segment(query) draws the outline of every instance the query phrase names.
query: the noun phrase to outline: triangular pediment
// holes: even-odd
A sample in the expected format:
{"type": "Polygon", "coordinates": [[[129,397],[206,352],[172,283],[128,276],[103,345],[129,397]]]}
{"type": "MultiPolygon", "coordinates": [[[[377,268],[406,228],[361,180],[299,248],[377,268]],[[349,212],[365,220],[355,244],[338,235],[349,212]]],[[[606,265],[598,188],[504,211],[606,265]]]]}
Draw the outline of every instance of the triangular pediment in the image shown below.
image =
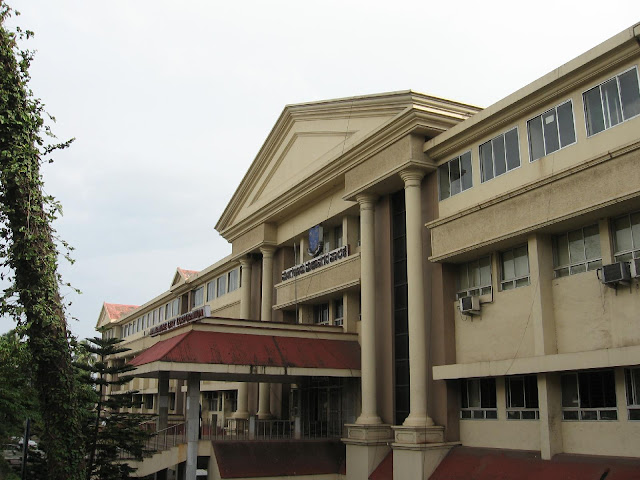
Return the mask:
{"type": "Polygon", "coordinates": [[[180,283],[185,281],[192,276],[200,272],[193,270],[183,269],[178,266],[171,283],[171,287],[172,287],[180,283]]]}

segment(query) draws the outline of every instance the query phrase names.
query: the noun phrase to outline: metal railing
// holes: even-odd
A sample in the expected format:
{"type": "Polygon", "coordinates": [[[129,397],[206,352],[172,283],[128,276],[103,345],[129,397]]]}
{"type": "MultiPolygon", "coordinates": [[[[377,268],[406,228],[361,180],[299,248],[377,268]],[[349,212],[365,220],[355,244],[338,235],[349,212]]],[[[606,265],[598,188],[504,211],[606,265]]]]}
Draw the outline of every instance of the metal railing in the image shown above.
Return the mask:
{"type": "Polygon", "coordinates": [[[145,449],[159,452],[167,450],[173,447],[187,442],[186,431],[186,423],[181,423],[179,424],[175,424],[154,433],[146,442],[145,449]]]}

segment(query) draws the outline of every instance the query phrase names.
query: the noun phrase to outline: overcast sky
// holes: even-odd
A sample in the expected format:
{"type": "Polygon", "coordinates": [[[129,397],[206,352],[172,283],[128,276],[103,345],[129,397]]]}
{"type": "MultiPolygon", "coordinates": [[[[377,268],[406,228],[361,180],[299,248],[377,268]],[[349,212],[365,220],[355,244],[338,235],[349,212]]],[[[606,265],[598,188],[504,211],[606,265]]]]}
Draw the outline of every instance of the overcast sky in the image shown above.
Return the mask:
{"type": "MultiPolygon", "coordinates": [[[[73,147],[54,156],[55,162],[44,167],[45,189],[63,203],[64,215],[55,225],[60,235],[74,246],[75,265],[60,264],[64,278],[82,291],[82,296],[66,290],[73,332],[80,337],[91,336],[103,301],[139,305],[168,289],[176,267],[200,270],[230,253],[230,246],[213,227],[286,104],[408,89],[486,107],[640,20],[640,1],[439,2],[429,1],[286,1],[8,0],[22,15],[11,22],[35,31],[36,37],[23,45],[38,51],[31,70],[33,90],[57,119],[54,129],[60,140],[76,137],[73,147]]],[[[4,319],[0,332],[13,326],[4,319]]]]}

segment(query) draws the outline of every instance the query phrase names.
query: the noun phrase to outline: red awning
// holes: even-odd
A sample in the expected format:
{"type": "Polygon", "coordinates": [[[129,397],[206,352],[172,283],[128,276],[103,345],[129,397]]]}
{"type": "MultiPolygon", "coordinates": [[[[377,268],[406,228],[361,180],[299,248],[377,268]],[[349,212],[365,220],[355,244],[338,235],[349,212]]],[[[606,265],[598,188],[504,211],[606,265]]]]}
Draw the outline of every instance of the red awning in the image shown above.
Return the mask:
{"type": "Polygon", "coordinates": [[[640,459],[559,454],[549,461],[542,460],[538,452],[500,450],[464,447],[455,447],[445,458],[431,476],[429,480],[496,480],[540,480],[640,480],[640,459]]]}
{"type": "Polygon", "coordinates": [[[129,364],[139,366],[155,362],[231,365],[265,366],[269,367],[343,369],[360,370],[360,348],[358,343],[352,340],[346,341],[309,338],[199,331],[190,331],[157,343],[134,358],[129,364]]]}

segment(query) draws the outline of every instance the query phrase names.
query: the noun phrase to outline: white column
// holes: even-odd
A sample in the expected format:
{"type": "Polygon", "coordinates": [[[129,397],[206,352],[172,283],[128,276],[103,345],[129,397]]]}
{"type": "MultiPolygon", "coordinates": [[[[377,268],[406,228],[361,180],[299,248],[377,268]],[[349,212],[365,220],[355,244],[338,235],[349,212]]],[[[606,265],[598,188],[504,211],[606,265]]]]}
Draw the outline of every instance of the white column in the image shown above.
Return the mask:
{"type": "Polygon", "coordinates": [[[161,371],[158,378],[158,417],[156,421],[156,428],[158,432],[168,427],[169,394],[169,372],[161,371]]]}
{"type": "Polygon", "coordinates": [[[377,413],[376,364],[375,306],[376,293],[375,288],[375,247],[374,212],[376,196],[361,193],[356,199],[360,206],[361,238],[361,377],[362,405],[361,414],[355,423],[359,424],[372,425],[381,424],[381,420],[377,413]]]}
{"type": "MultiPolygon", "coordinates": [[[[240,260],[241,266],[241,288],[240,319],[250,319],[251,285],[251,274],[252,266],[250,257],[244,257],[240,260]]],[[[248,406],[248,384],[245,382],[240,383],[238,390],[237,409],[232,416],[235,418],[240,418],[245,419],[249,417],[248,406]]]]}
{"type": "Polygon", "coordinates": [[[408,315],[409,345],[410,391],[410,413],[404,422],[404,426],[433,426],[433,420],[427,415],[427,382],[428,374],[427,351],[426,322],[424,306],[424,294],[422,243],[421,184],[424,173],[419,170],[407,170],[400,173],[405,185],[406,232],[407,254],[408,315]]]}
{"type": "MultiPolygon", "coordinates": [[[[269,246],[259,248],[263,256],[262,269],[262,288],[261,311],[261,321],[271,321],[273,288],[273,255],[275,251],[275,247],[269,246]]],[[[266,419],[271,417],[270,406],[270,384],[262,382],[259,385],[259,402],[258,419],[266,419]]]]}
{"type": "Polygon", "coordinates": [[[187,381],[187,451],[185,475],[185,480],[196,480],[198,444],[199,438],[200,420],[200,373],[189,373],[187,381]]]}

